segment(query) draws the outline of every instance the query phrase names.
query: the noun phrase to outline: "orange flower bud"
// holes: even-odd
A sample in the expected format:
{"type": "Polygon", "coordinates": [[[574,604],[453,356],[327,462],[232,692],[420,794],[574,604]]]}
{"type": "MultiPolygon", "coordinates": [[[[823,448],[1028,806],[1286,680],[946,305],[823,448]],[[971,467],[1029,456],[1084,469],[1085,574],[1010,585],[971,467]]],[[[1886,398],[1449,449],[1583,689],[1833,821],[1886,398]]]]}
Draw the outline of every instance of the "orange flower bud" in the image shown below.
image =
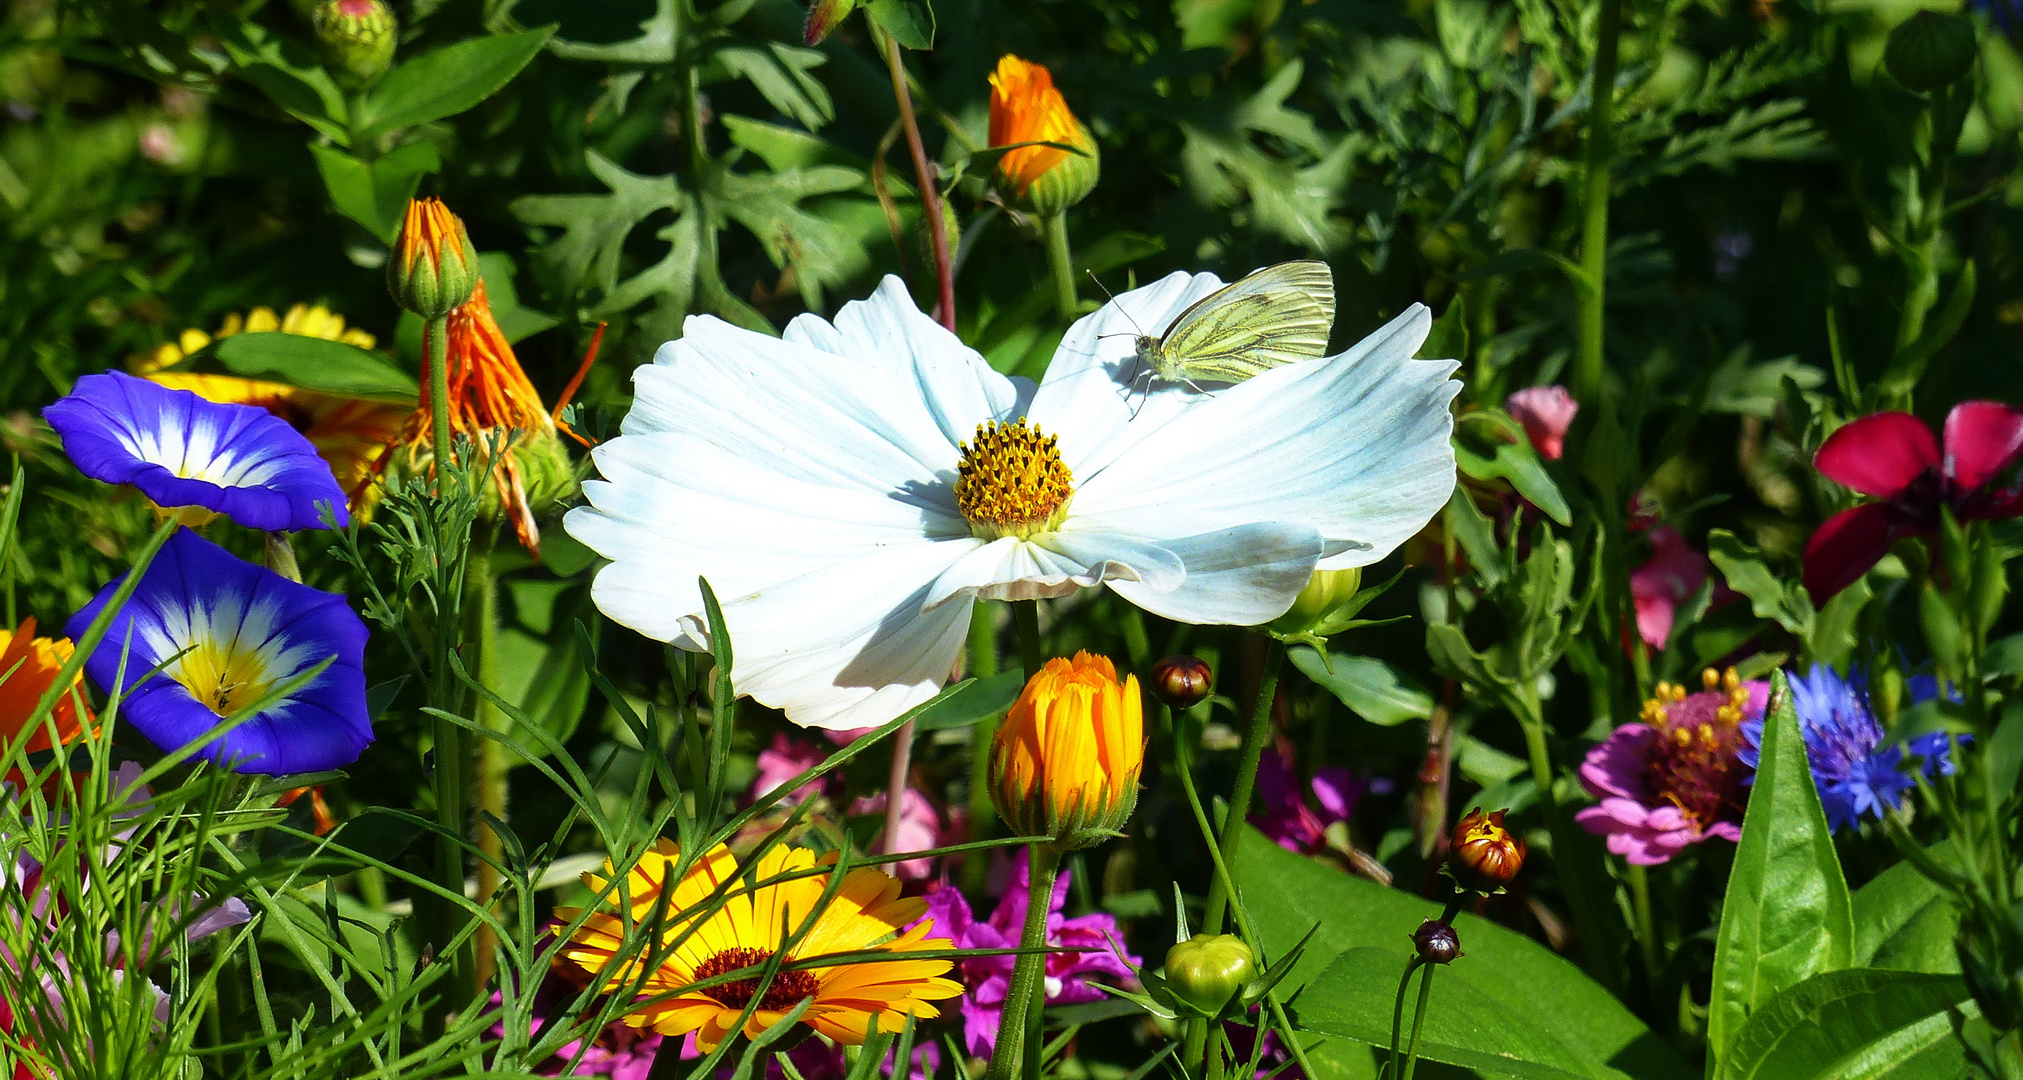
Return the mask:
{"type": "Polygon", "coordinates": [[[476,252],[461,220],[438,199],[411,200],[387,266],[388,287],[397,304],[427,320],[442,318],[469,300],[480,276],[476,252]]]}
{"type": "Polygon", "coordinates": [[[1460,887],[1485,893],[1498,892],[1517,876],[1527,853],[1527,843],[1504,826],[1505,810],[1501,809],[1486,814],[1478,809],[1465,816],[1452,830],[1448,870],[1460,887]]]}
{"type": "Polygon", "coordinates": [[[1133,675],[1120,683],[1110,660],[1080,651],[1073,659],[1052,658],[1029,682],[997,733],[991,756],[992,795],[1000,816],[1020,835],[1051,837],[1065,849],[1088,847],[1118,833],[1135,806],[1143,756],[1143,712],[1139,684],[1133,675]]]}
{"type": "Polygon", "coordinates": [[[1096,185],[1101,170],[1097,147],[1087,128],[1073,115],[1054,86],[1049,69],[1008,54],[1000,59],[996,72],[990,76],[989,140],[992,147],[1017,146],[998,158],[997,175],[1006,194],[1021,207],[1041,216],[1055,215],[1084,199],[1096,185]],[[1025,143],[1053,143],[1074,147],[1077,152],[1049,146],[1018,146],[1025,143]]]}

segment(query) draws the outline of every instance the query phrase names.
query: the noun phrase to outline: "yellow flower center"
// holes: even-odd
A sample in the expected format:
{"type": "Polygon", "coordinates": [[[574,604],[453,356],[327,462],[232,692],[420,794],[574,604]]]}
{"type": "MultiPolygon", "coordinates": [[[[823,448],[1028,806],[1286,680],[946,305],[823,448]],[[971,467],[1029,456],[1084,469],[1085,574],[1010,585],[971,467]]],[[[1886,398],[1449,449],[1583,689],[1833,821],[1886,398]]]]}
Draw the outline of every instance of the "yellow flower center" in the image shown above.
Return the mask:
{"type": "MultiPolygon", "coordinates": [[[[789,1011],[803,999],[816,994],[819,989],[819,978],[809,969],[778,971],[760,1003],[761,1010],[789,1011]]],[[[762,966],[773,954],[757,948],[735,947],[715,953],[694,970],[694,980],[700,981],[742,969],[762,966]]],[[[728,1008],[743,1010],[758,992],[760,978],[753,976],[704,989],[700,992],[728,1008]]]]}
{"type": "Polygon", "coordinates": [[[963,444],[954,491],[957,505],[976,537],[986,540],[1015,536],[1024,539],[1059,526],[1073,491],[1073,476],[1060,457],[1055,436],[1046,436],[1022,418],[1010,425],[995,420],[979,425],[974,439],[963,444]]]}
{"type": "Polygon", "coordinates": [[[228,717],[261,699],[274,684],[266,660],[258,651],[241,648],[235,643],[207,643],[195,646],[180,659],[172,676],[197,699],[222,717],[228,717]]]}

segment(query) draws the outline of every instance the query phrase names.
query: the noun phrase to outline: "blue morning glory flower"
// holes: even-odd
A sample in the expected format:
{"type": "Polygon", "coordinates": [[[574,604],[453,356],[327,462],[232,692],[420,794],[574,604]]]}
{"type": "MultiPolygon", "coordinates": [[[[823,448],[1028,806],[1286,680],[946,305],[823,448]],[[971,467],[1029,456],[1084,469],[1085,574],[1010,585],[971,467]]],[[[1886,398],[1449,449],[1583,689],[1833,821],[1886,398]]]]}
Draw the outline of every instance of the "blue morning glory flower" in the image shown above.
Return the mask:
{"type": "Polygon", "coordinates": [[[330,504],[339,526],[349,524],[347,501],[330,468],[309,441],[286,422],[257,406],[211,402],[190,391],[171,389],[117,372],[80,377],[70,395],[45,408],[43,415],[62,438],[65,452],[85,475],[111,484],[131,484],[163,508],[195,508],[183,518],[187,524],[199,524],[220,513],[247,527],[271,531],[323,528],[318,504],[330,504]]]}
{"type": "MultiPolygon", "coordinates": [[[[1845,678],[1829,666],[1815,664],[1808,676],[1788,673],[1793,705],[1804,736],[1809,762],[1831,830],[1855,827],[1863,816],[1880,819],[1886,811],[1895,810],[1917,782],[1908,768],[1914,755],[1925,776],[1952,774],[1954,766],[1950,753],[1953,738],[1942,731],[1879,749],[1886,730],[1870,708],[1864,675],[1858,669],[1845,678]]],[[[1757,767],[1764,720],[1759,717],[1742,724],[1743,741],[1737,755],[1752,771],[1757,767]]],[[[1908,680],[1913,703],[1937,697],[1937,682],[1926,675],[1908,680]]]]}
{"type": "MultiPolygon", "coordinates": [[[[241,722],[203,748],[197,756],[242,773],[284,775],[338,768],[353,763],[372,740],[362,665],[367,629],[341,596],[309,587],[239,558],[185,529],[173,534],[146,569],[130,599],[111,621],[109,632],[85,662],[85,671],[103,691],[114,693],[125,651],[123,719],[165,751],[177,751],[263,698],[276,687],[330,657],[336,657],[315,679],[241,722]]],[[[125,580],[112,581],[67,623],[66,633],[79,639],[125,580]]]]}

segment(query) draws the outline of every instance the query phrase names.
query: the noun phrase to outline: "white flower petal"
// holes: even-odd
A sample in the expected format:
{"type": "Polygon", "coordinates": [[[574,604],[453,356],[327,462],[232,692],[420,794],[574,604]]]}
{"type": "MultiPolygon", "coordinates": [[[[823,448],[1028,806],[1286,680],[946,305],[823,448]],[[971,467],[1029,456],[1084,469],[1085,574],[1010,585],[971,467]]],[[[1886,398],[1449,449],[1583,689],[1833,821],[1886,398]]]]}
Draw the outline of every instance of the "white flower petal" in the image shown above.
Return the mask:
{"type": "Polygon", "coordinates": [[[1162,546],[1181,559],[1186,577],[1170,590],[1155,589],[1150,581],[1111,580],[1108,586],[1131,603],[1151,613],[1177,621],[1198,624],[1256,625],[1283,615],[1306,584],[1324,548],[1319,534],[1309,526],[1287,523],[1257,523],[1163,542],[1162,546]]]}
{"type": "Polygon", "coordinates": [[[1148,286],[1126,292],[1072,325],[1053,356],[1029,414],[1047,433],[1058,435],[1064,460],[1079,478],[1105,467],[1121,449],[1164,426],[1210,396],[1152,377],[1135,358],[1135,337],[1141,333],[1162,334],[1186,307],[1224,286],[1215,274],[1189,274],[1177,271],[1148,286]]]}
{"type": "Polygon", "coordinates": [[[1106,469],[1077,477],[1074,510],[1117,530],[1157,539],[1253,522],[1287,522],[1311,526],[1328,542],[1326,569],[1374,564],[1421,528],[1449,497],[1455,481],[1450,404],[1460,385],[1448,378],[1455,362],[1412,360],[1431,324],[1426,308],[1416,305],[1338,357],[1280,367],[1237,385],[1216,391],[1176,420],[1129,445],[1106,469]]]}
{"type": "MultiPolygon", "coordinates": [[[[938,693],[966,640],[971,606],[951,603],[923,613],[921,606],[931,582],[951,563],[978,545],[972,540],[877,552],[745,595],[722,597],[723,615],[733,643],[732,678],[737,691],[785,712],[803,726],[844,729],[881,724],[938,693]]],[[[706,647],[707,627],[700,614],[683,618],[687,637],[706,647]]]]}
{"type": "Polygon", "coordinates": [[[1006,537],[977,548],[947,568],[929,590],[925,606],[932,608],[956,599],[1032,599],[1057,597],[1110,580],[1143,581],[1162,592],[1178,585],[1187,573],[1179,558],[1156,543],[1124,534],[1080,531],[1043,534],[1029,541],[1006,537]]]}

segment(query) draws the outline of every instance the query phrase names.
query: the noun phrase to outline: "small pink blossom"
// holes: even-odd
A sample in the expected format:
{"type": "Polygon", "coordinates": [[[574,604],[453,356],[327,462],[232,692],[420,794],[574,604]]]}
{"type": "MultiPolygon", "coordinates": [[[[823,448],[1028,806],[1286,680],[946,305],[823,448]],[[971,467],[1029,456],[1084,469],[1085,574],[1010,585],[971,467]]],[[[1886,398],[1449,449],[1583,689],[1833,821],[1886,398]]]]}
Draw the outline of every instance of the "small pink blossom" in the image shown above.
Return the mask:
{"type": "MultiPolygon", "coordinates": [[[[949,826],[930,800],[918,790],[909,788],[903,793],[895,850],[888,853],[885,848],[882,829],[873,850],[881,854],[898,854],[928,850],[955,842],[949,826]]],[[[889,865],[888,872],[904,880],[924,880],[934,873],[936,859],[926,857],[889,865]]],[[[888,805],[887,794],[882,792],[877,795],[853,800],[849,812],[855,816],[884,816],[888,805]]]]}
{"type": "Polygon", "coordinates": [[[1534,447],[1546,460],[1558,460],[1563,454],[1565,437],[1579,409],[1579,405],[1562,385],[1527,387],[1509,395],[1505,403],[1505,410],[1521,423],[1534,447]]]}
{"type": "Polygon", "coordinates": [[[1650,531],[1651,557],[1630,573],[1630,586],[1640,638],[1650,647],[1661,649],[1669,642],[1678,608],[1704,586],[1709,576],[1709,565],[1706,557],[1696,550],[1671,526],[1661,525],[1650,531]]]}
{"type": "MultiPolygon", "coordinates": [[[[808,769],[820,764],[827,759],[828,752],[818,743],[780,733],[774,735],[770,745],[756,756],[757,771],[748,793],[748,800],[757,801],[783,786],[808,769]]],[[[792,804],[810,796],[824,793],[823,781],[817,779],[784,797],[782,803],[792,804]]]]}

